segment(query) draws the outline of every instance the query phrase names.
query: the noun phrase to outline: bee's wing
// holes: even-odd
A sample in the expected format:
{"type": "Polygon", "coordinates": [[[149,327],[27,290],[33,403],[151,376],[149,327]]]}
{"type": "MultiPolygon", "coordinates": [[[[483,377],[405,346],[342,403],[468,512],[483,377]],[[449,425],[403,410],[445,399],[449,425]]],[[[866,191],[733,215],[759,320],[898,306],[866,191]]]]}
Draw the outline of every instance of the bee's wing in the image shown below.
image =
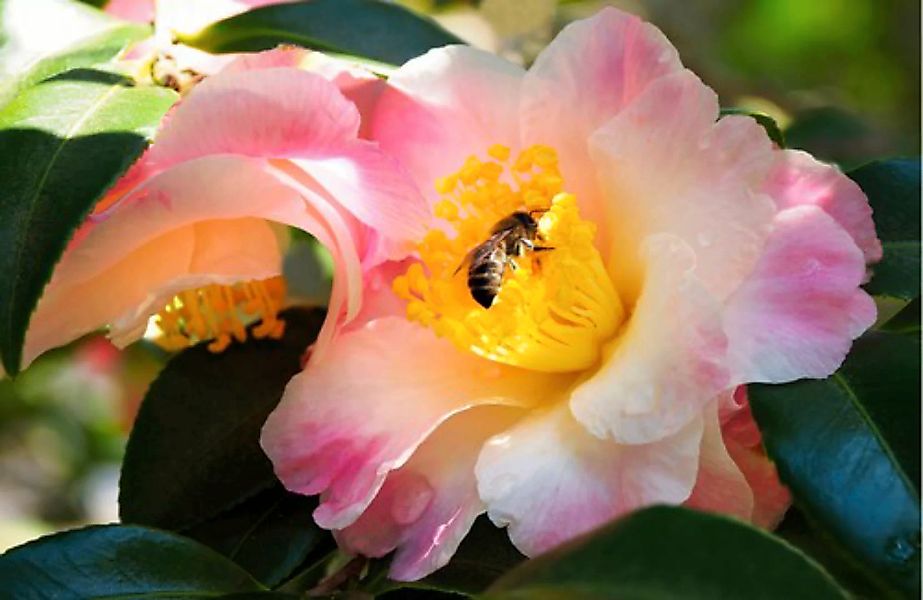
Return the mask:
{"type": "Polygon", "coordinates": [[[464,266],[469,265],[478,253],[486,249],[492,252],[496,249],[511,232],[508,228],[492,234],[488,239],[470,250],[463,259],[453,274],[453,276],[458,274],[464,266]]]}

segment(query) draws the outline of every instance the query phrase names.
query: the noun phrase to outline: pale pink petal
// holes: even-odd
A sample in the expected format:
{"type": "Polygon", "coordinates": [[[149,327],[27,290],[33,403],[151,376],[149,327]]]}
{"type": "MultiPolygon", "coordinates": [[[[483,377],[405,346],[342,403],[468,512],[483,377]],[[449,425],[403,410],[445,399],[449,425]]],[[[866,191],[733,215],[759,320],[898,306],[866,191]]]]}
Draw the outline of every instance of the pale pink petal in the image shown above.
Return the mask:
{"type": "Polygon", "coordinates": [[[288,68],[270,68],[260,70],[234,71],[207,79],[197,86],[167,119],[153,146],[136,169],[146,176],[175,164],[201,156],[224,153],[258,157],[298,159],[299,166],[331,196],[331,202],[341,204],[367,225],[398,241],[417,238],[422,234],[423,224],[429,217],[424,202],[396,162],[378,150],[373,143],[356,139],[359,127],[359,112],[338,90],[335,85],[318,75],[288,68]]]}
{"type": "Polygon", "coordinates": [[[868,200],[858,185],[834,166],[821,163],[806,153],[798,150],[777,151],[774,167],[767,180],[764,189],[775,201],[780,211],[797,205],[814,205],[820,207],[851,235],[856,244],[863,252],[867,264],[881,260],[882,247],[877,237],[868,200]]]}
{"type": "Polygon", "coordinates": [[[705,409],[703,417],[705,424],[700,451],[700,461],[696,483],[691,495],[684,505],[691,508],[734,516],[749,523],[753,515],[754,503],[754,495],[747,481],[739,468],[729,455],[722,436],[722,425],[718,419],[717,401],[705,409]]]}
{"type": "Polygon", "coordinates": [[[852,239],[830,216],[817,206],[801,205],[786,210],[778,214],[763,254],[750,277],[728,301],[724,317],[729,343],[728,355],[734,383],[763,382],[778,383],[806,377],[823,378],[837,369],[845,357],[853,340],[874,323],[877,314],[874,302],[859,286],[865,274],[865,260],[852,239]]]}
{"type": "Polygon", "coordinates": [[[343,333],[320,360],[312,356],[305,370],[290,381],[282,400],[263,427],[262,444],[278,476],[288,489],[302,494],[321,494],[321,503],[314,516],[322,527],[340,529],[354,523],[379,491],[389,471],[402,467],[421,443],[447,418],[471,407],[486,404],[530,406],[548,396],[562,393],[556,378],[507,367],[458,351],[450,342],[437,338],[430,330],[398,317],[375,320],[362,328],[343,333]]]}
{"type": "Polygon", "coordinates": [[[703,423],[698,416],[673,435],[650,444],[628,445],[595,438],[573,419],[565,405],[558,405],[549,411],[536,413],[507,432],[494,437],[485,445],[476,467],[479,493],[488,507],[488,515],[498,526],[508,525],[510,538],[518,549],[531,557],[632,510],[656,503],[677,504],[687,499],[695,482],[703,423]]]}
{"type": "Polygon", "coordinates": [[[524,414],[524,410],[500,406],[480,406],[467,410],[448,419],[419,447],[406,465],[390,473],[381,490],[363,514],[355,523],[335,535],[342,548],[368,556],[379,557],[398,549],[390,564],[390,577],[399,580],[415,580],[424,577],[447,563],[479,514],[486,509],[478,494],[474,469],[479,452],[487,438],[509,427],[524,414]]]}
{"type": "Polygon", "coordinates": [[[277,240],[266,221],[296,226],[312,234],[329,249],[335,260],[340,291],[330,300],[333,305],[347,304],[357,313],[361,291],[361,272],[353,235],[341,216],[308,188],[287,186],[261,161],[240,157],[218,156],[202,158],[179,165],[153,178],[105,210],[90,217],[73,238],[41,299],[26,336],[25,363],[44,351],[110,323],[112,336],[123,345],[141,336],[148,317],[160,310],[176,292],[211,283],[229,283],[278,275],[282,263],[277,240]]]}
{"type": "Polygon", "coordinates": [[[695,257],[687,245],[677,237],[661,234],[649,237],[643,245],[642,259],[646,266],[643,290],[625,330],[611,344],[599,370],[572,392],[570,406],[576,418],[597,438],[609,437],[618,442],[635,444],[651,442],[673,434],[700,415],[704,407],[723,390],[727,388],[727,372],[723,365],[727,342],[721,329],[719,306],[698,281],[695,257]]]}
{"type": "Polygon", "coordinates": [[[643,236],[656,231],[680,236],[695,252],[697,259],[696,274],[707,289],[721,301],[748,275],[760,253],[775,209],[770,198],[757,192],[772,163],[772,146],[764,130],[752,119],[736,115],[718,120],[717,95],[689,71],[680,71],[655,80],[626,108],[591,137],[593,157],[606,195],[609,231],[614,245],[604,255],[618,289],[631,300],[636,296],[642,277],[641,266],[633,255],[643,236]]]}
{"type": "Polygon", "coordinates": [[[519,87],[524,72],[520,68],[494,55],[468,47],[453,46],[433,50],[408,62],[391,76],[377,103],[371,130],[373,139],[378,140],[385,151],[399,159],[412,174],[421,192],[431,199],[436,199],[435,180],[459,170],[469,155],[484,156],[490,145],[498,143],[517,148],[519,141],[519,87]]]}
{"type": "Polygon", "coordinates": [[[600,223],[605,214],[590,160],[588,142],[591,134],[631,103],[653,80],[682,68],[677,51],[657,28],[632,15],[613,8],[604,8],[591,18],[573,23],[564,28],[538,57],[523,80],[521,124],[526,145],[536,143],[550,145],[557,150],[567,190],[576,194],[586,217],[600,223]]]}

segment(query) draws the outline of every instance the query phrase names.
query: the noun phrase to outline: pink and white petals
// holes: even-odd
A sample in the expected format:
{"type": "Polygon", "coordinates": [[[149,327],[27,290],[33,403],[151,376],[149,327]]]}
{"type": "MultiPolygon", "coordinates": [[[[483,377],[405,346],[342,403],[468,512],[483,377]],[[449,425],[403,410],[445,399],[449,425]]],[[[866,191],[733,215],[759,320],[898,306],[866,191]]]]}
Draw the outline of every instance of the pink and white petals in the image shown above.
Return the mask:
{"type": "Polygon", "coordinates": [[[592,18],[569,24],[539,56],[523,80],[520,119],[525,147],[536,142],[558,149],[563,174],[569,191],[577,195],[585,215],[599,223],[604,213],[594,197],[598,195],[595,175],[589,167],[589,139],[593,133],[626,107],[657,78],[682,69],[677,51],[658,29],[635,16],[607,7],[592,18]]]}
{"type": "Polygon", "coordinates": [[[805,152],[794,150],[786,150],[776,153],[776,159],[772,170],[765,183],[764,190],[772,197],[780,211],[799,205],[810,205],[820,207],[837,222],[853,239],[862,252],[867,263],[877,262],[882,256],[882,246],[877,237],[868,200],[857,184],[835,167],[818,161],[805,152]]]}
{"type": "Polygon", "coordinates": [[[380,490],[389,472],[404,465],[420,444],[451,416],[479,405],[533,406],[547,396],[563,392],[557,378],[501,366],[456,349],[450,342],[437,338],[428,330],[399,317],[380,319],[341,335],[322,358],[311,358],[305,370],[290,382],[279,405],[267,421],[262,434],[262,446],[272,460],[278,477],[288,489],[305,494],[321,494],[321,503],[314,514],[319,525],[339,530],[355,522],[380,490]]]}
{"type": "Polygon", "coordinates": [[[571,415],[565,405],[560,404],[546,411],[537,412],[508,431],[488,440],[476,466],[479,494],[488,507],[488,516],[499,526],[508,525],[510,538],[516,547],[528,556],[538,554],[634,509],[658,503],[679,504],[688,498],[695,483],[703,423],[701,416],[697,416],[674,434],[649,444],[628,445],[599,439],[589,434],[571,415]]]}
{"type": "Polygon", "coordinates": [[[870,296],[859,287],[865,275],[865,259],[852,238],[823,210],[817,206],[801,205],[779,212],[774,221],[774,229],[752,274],[727,302],[724,318],[729,344],[729,361],[734,383],[757,382],[779,383],[806,377],[823,378],[835,371],[843,361],[853,340],[873,324],[876,317],[876,308],[870,296]]]}
{"type": "Polygon", "coordinates": [[[450,46],[433,50],[406,63],[391,77],[376,106],[371,133],[385,151],[399,159],[412,175],[421,191],[434,203],[437,198],[435,183],[437,179],[455,173],[469,155],[483,155],[489,146],[499,143],[511,146],[515,155],[519,139],[519,88],[524,72],[521,68],[492,54],[464,46],[450,46]]]}
{"type": "Polygon", "coordinates": [[[727,297],[750,272],[760,253],[775,210],[770,197],[756,192],[772,164],[772,145],[765,132],[754,120],[744,117],[727,117],[718,121],[717,95],[689,71],[680,71],[655,80],[632,103],[592,136],[592,153],[605,195],[607,219],[600,227],[608,227],[613,247],[602,251],[618,289],[630,301],[637,297],[643,268],[634,257],[644,235],[656,232],[670,233],[683,239],[695,253],[697,277],[719,301],[727,297]]]}
{"type": "Polygon", "coordinates": [[[455,552],[475,520],[486,508],[479,495],[473,468],[485,439],[506,429],[525,414],[525,409],[506,406],[481,405],[464,411],[449,418],[419,447],[406,465],[390,473],[381,490],[360,518],[347,528],[335,533],[340,545],[350,551],[377,558],[398,549],[390,564],[390,577],[399,580],[417,580],[445,565],[455,552]]]}
{"type": "Polygon", "coordinates": [[[642,260],[646,267],[643,289],[624,332],[614,340],[598,371],[572,391],[570,406],[575,416],[594,436],[628,444],[649,443],[674,434],[701,414],[705,406],[727,387],[728,376],[724,364],[726,339],[721,327],[719,306],[697,278],[696,258],[689,246],[676,236],[661,234],[646,239],[642,251],[642,260]]]}

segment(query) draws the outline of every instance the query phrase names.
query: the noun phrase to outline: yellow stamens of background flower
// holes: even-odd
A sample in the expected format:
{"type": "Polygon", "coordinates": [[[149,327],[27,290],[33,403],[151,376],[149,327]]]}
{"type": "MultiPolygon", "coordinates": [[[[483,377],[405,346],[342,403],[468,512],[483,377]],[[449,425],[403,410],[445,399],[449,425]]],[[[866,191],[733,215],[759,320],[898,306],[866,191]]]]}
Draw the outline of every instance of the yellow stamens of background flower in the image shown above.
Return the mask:
{"type": "Polygon", "coordinates": [[[432,229],[418,245],[420,260],[392,282],[395,293],[407,301],[407,318],[432,328],[437,334],[453,341],[457,346],[501,363],[548,372],[564,372],[585,369],[598,360],[602,343],[613,336],[623,316],[621,303],[593,242],[596,226],[580,218],[575,196],[564,193],[555,150],[545,146],[531,146],[510,163],[510,149],[495,144],[487,152],[496,161],[483,161],[471,156],[458,172],[437,180],[436,189],[444,197],[435,207],[435,215],[447,223],[446,229],[432,229]],[[516,268],[506,267],[499,292],[488,310],[475,303],[468,288],[466,255],[489,237],[494,224],[515,211],[533,211],[539,233],[534,245],[553,248],[542,252],[529,251],[523,256],[511,257],[516,268]]]}
{"type": "Polygon", "coordinates": [[[283,277],[276,277],[265,280],[245,282],[227,286],[215,284],[182,292],[174,297],[153,319],[162,334],[153,341],[168,351],[177,351],[202,341],[213,340],[208,346],[209,350],[216,353],[225,350],[234,338],[240,343],[247,339],[247,324],[258,320],[262,321],[250,330],[252,335],[256,339],[267,338],[279,339],[283,335],[285,323],[276,317],[285,299],[286,287],[283,277]]]}

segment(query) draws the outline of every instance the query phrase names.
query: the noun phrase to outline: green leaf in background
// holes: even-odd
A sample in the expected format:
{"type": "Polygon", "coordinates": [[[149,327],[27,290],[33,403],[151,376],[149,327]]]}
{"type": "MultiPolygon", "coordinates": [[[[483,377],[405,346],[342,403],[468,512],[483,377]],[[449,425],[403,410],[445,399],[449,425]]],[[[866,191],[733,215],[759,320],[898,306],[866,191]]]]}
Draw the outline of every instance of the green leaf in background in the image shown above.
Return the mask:
{"type": "Polygon", "coordinates": [[[109,61],[117,57],[131,44],[151,35],[151,27],[135,24],[126,24],[113,27],[86,39],[81,40],[59,52],[35,61],[29,68],[3,81],[0,87],[0,107],[4,106],[25,89],[62,72],[83,67],[93,67],[109,61]]]}
{"type": "Polygon", "coordinates": [[[276,483],[271,464],[259,445],[260,430],[269,413],[275,408],[289,379],[301,370],[300,357],[317,335],[323,320],[323,311],[290,309],[281,314],[286,323],[286,332],[282,340],[254,340],[233,344],[221,354],[210,353],[203,344],[184,351],[173,358],[150,387],[137,416],[127,447],[120,480],[120,514],[123,521],[179,530],[218,514],[276,483]]]}
{"type": "Polygon", "coordinates": [[[663,598],[708,599],[722,598],[823,600],[846,597],[826,572],[800,552],[765,532],[728,518],[675,507],[654,507],[639,511],[521,565],[497,581],[484,596],[489,599],[564,598],[583,600],[617,598],[621,600],[663,598]]]}
{"type": "Polygon", "coordinates": [[[791,488],[797,504],[815,526],[831,538],[883,589],[894,588],[919,597],[920,573],[919,424],[920,341],[914,336],[879,331],[868,333],[856,342],[842,369],[826,380],[806,380],[778,386],[752,385],[748,387],[753,414],[762,431],[765,448],[778,467],[780,478],[791,488]]]}
{"type": "Polygon", "coordinates": [[[178,97],[174,92],[161,88],[134,86],[132,81],[122,76],[97,70],[78,69],[59,74],[25,91],[0,111],[0,271],[5,275],[0,282],[0,355],[7,373],[16,373],[19,369],[25,332],[32,312],[70,237],[98,200],[145,149],[163,115],[178,97]]]}
{"type": "Polygon", "coordinates": [[[335,549],[335,543],[329,532],[320,528],[314,523],[312,514],[317,505],[317,499],[288,492],[280,486],[274,486],[237,506],[182,533],[207,545],[243,567],[265,585],[273,587],[285,580],[302,563],[315,561],[335,549]]]}
{"type": "Polygon", "coordinates": [[[748,116],[752,118],[765,129],[768,136],[775,144],[781,148],[785,148],[786,144],[784,135],[778,124],[770,115],[760,112],[746,109],[729,107],[720,109],[720,114],[722,117],[728,115],[739,115],[748,116]]]}
{"type": "Polygon", "coordinates": [[[427,17],[416,14],[396,4],[372,0],[315,0],[262,7],[216,23],[193,35],[179,37],[181,42],[214,53],[254,51],[270,49],[282,44],[293,44],[313,49],[366,58],[397,66],[436,47],[463,42],[427,17]]]}
{"type": "Polygon", "coordinates": [[[881,262],[873,266],[873,278],[865,287],[871,294],[897,297],[907,301],[920,295],[921,212],[920,207],[921,169],[920,161],[916,159],[894,159],[870,163],[847,173],[865,192],[872,207],[876,229],[884,249],[884,256],[881,262]]]}
{"type": "Polygon", "coordinates": [[[101,11],[74,0],[0,0],[0,87],[5,87],[7,78],[29,69],[32,65],[46,57],[56,54],[79,42],[126,24],[101,11]]]}
{"type": "Polygon", "coordinates": [[[236,592],[257,592],[265,589],[243,570],[225,558],[196,542],[169,533],[133,526],[107,525],[97,526],[51,535],[12,549],[0,557],[0,588],[6,598],[78,598],[82,600],[98,598],[179,598],[214,597],[236,592]]]}
{"type": "Polygon", "coordinates": [[[898,333],[913,334],[920,334],[921,308],[921,299],[918,297],[905,305],[897,314],[892,317],[880,327],[881,329],[898,333]]]}

